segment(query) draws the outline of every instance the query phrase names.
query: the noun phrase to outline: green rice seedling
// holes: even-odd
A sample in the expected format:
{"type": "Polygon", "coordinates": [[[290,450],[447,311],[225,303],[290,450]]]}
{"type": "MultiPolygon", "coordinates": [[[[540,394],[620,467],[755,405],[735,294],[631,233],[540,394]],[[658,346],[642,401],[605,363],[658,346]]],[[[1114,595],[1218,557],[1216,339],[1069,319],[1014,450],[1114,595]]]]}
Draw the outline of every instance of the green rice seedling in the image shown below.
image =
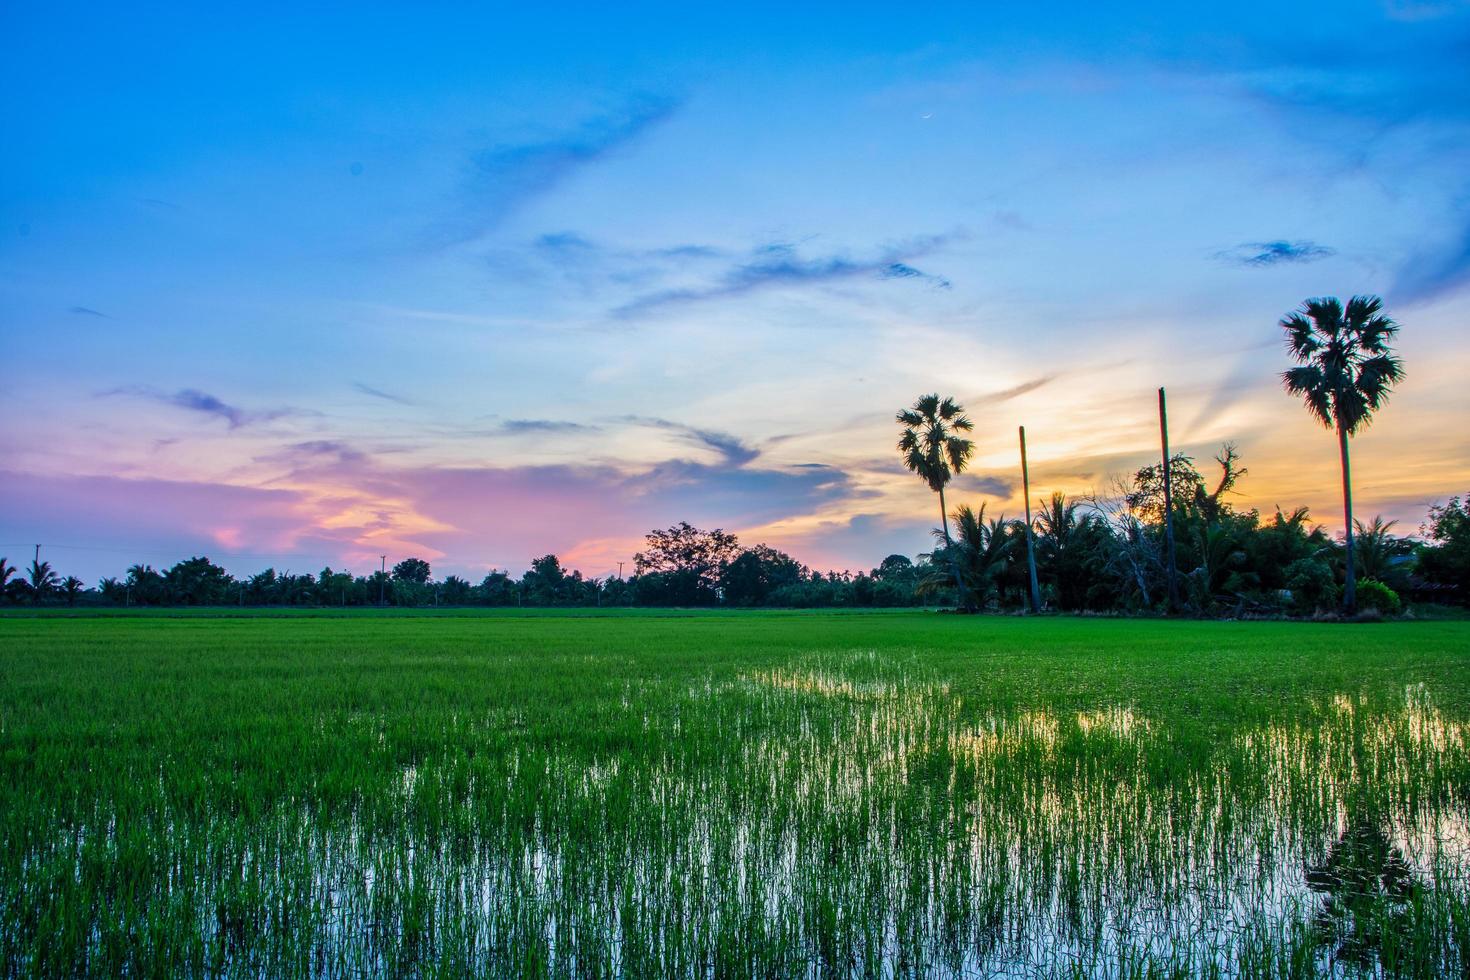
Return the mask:
{"type": "Polygon", "coordinates": [[[816,977],[1458,975],[1470,961],[1470,623],[1422,622],[1350,625],[996,619],[899,613],[292,615],[0,617],[0,974],[60,974],[816,977]]]}

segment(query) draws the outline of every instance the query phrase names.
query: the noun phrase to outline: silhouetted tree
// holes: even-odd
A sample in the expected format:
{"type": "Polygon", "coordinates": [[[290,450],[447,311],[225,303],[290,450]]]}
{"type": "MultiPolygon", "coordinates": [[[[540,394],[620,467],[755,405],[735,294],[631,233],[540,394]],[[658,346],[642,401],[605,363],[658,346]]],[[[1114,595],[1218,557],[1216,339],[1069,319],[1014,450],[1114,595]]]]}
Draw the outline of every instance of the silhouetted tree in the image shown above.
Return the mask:
{"type": "Polygon", "coordinates": [[[1444,504],[1432,507],[1421,530],[1431,543],[1420,551],[1418,567],[1420,574],[1430,583],[1448,591],[1462,602],[1470,601],[1470,496],[1463,502],[1457,495],[1444,504]]]}
{"type": "Polygon", "coordinates": [[[446,576],[440,588],[439,601],[441,605],[466,605],[470,602],[471,594],[471,587],[469,582],[454,575],[446,576]]]}
{"type": "Polygon", "coordinates": [[[1068,500],[1064,493],[1056,492],[1042,505],[1034,520],[1038,569],[1044,585],[1049,585],[1053,600],[1060,609],[1077,610],[1093,604],[1093,587],[1098,581],[1098,571],[1107,564],[1103,546],[1107,528],[1093,511],[1079,511],[1079,502],[1068,500]]]}
{"type": "Polygon", "coordinates": [[[564,602],[564,588],[568,576],[556,555],[548,554],[532,561],[531,567],[523,577],[522,581],[526,602],[535,605],[558,605],[564,602]]]}
{"type": "Polygon", "coordinates": [[[421,585],[430,582],[431,568],[428,562],[418,558],[410,557],[399,562],[392,568],[392,575],[395,581],[412,583],[421,585]]]}
{"type": "MultiPolygon", "coordinates": [[[[964,504],[954,512],[956,537],[943,548],[950,554],[943,556],[944,563],[959,569],[964,593],[960,601],[969,608],[983,608],[998,594],[998,584],[1017,539],[1010,534],[1010,525],[1003,518],[986,522],[984,504],[976,511],[964,504]]],[[[920,595],[927,595],[946,587],[947,575],[937,566],[931,566],[930,573],[918,581],[916,588],[920,595]]],[[[934,535],[943,543],[942,532],[936,528],[934,535]]]]}
{"type": "MultiPolygon", "coordinates": [[[[950,397],[940,398],[939,394],[927,394],[917,399],[913,406],[897,413],[896,420],[904,429],[897,446],[908,469],[918,475],[939,497],[941,524],[946,554],[952,550],[944,488],[954,476],[963,471],[974,452],[974,442],[957,434],[972,431],[973,425],[961,406],[950,397]]],[[[966,592],[959,567],[951,562],[956,589],[962,601],[966,592]]]]}
{"type": "Polygon", "coordinates": [[[28,573],[28,582],[31,591],[32,601],[40,602],[56,590],[59,582],[58,577],[48,562],[33,560],[28,573]]]}
{"type": "Polygon", "coordinates": [[[1389,346],[1400,326],[1382,311],[1382,300],[1376,296],[1353,296],[1345,308],[1336,297],[1312,299],[1279,321],[1287,336],[1287,349],[1298,365],[1283,373],[1283,384],[1288,393],[1302,397],[1310,413],[1325,426],[1336,430],[1339,442],[1345,515],[1344,526],[1346,555],[1343,604],[1346,614],[1356,613],[1356,577],[1349,451],[1349,437],[1371,422],[1373,413],[1384,404],[1393,385],[1403,378],[1402,363],[1389,346]]]}
{"type": "Polygon", "coordinates": [[[74,606],[77,598],[81,594],[85,587],[84,583],[78,578],[74,576],[68,576],[60,583],[60,590],[65,595],[68,606],[74,606]]]}
{"type": "Polygon", "coordinates": [[[486,605],[500,607],[517,605],[518,589],[507,573],[494,570],[487,574],[477,587],[479,594],[479,601],[486,605]]]}
{"type": "Polygon", "coordinates": [[[227,593],[235,582],[226,570],[204,557],[194,557],[177,563],[163,574],[163,585],[169,601],[186,605],[215,605],[223,603],[228,598],[227,593]]]}
{"type": "Polygon", "coordinates": [[[336,572],[329,566],[324,568],[318,573],[315,592],[317,602],[322,605],[339,605],[356,604],[361,601],[358,586],[350,572],[336,572]]]}
{"type": "Polygon", "coordinates": [[[708,531],[693,527],[687,522],[681,522],[666,530],[653,530],[646,537],[646,548],[633,556],[636,571],[640,577],[654,572],[662,575],[665,588],[678,604],[704,604],[717,600],[720,575],[724,566],[740,553],[737,537],[720,529],[708,531]]]}
{"type": "Polygon", "coordinates": [[[104,577],[99,581],[98,590],[104,601],[115,604],[120,604],[126,602],[126,584],[115,577],[104,577]]]}
{"type": "Polygon", "coordinates": [[[163,577],[148,564],[136,564],[128,569],[126,579],[125,590],[131,594],[131,602],[142,605],[160,604],[166,600],[163,577]]]}
{"type": "MultiPolygon", "coordinates": [[[[1161,464],[1152,464],[1141,468],[1135,472],[1131,485],[1124,498],[1129,509],[1145,522],[1154,523],[1162,522],[1164,518],[1164,470],[1161,464]]],[[[1169,465],[1170,484],[1176,505],[1184,500],[1193,499],[1197,493],[1203,490],[1204,480],[1194,465],[1192,457],[1178,453],[1171,455],[1169,465]]]]}
{"type": "Polygon", "coordinates": [[[1115,476],[1107,493],[1089,495],[1085,500],[1095,513],[1105,532],[1106,545],[1099,570],[1111,576],[1117,585],[1117,598],[1113,605],[1150,608],[1154,591],[1163,576],[1162,554],[1159,541],[1132,502],[1136,487],[1115,476]]]}
{"type": "Polygon", "coordinates": [[[719,579],[720,593],[725,603],[738,606],[754,606],[763,604],[772,592],[781,587],[795,584],[801,580],[803,568],[794,558],[762,544],[745,550],[722,568],[719,579]]]}

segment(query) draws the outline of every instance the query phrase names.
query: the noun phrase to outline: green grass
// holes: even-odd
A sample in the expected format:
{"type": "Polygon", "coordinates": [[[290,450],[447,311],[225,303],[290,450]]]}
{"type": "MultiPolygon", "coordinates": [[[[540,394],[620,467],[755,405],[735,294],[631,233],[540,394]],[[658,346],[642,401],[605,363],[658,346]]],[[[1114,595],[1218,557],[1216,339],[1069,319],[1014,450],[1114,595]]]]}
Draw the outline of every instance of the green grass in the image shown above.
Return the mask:
{"type": "Polygon", "coordinates": [[[15,974],[890,976],[1013,973],[1096,975],[1292,975],[1379,970],[1417,975],[1464,974],[1470,959],[1470,621],[1432,621],[1350,625],[964,617],[921,613],[472,612],[265,614],[221,612],[0,616],[0,973],[15,974]]]}

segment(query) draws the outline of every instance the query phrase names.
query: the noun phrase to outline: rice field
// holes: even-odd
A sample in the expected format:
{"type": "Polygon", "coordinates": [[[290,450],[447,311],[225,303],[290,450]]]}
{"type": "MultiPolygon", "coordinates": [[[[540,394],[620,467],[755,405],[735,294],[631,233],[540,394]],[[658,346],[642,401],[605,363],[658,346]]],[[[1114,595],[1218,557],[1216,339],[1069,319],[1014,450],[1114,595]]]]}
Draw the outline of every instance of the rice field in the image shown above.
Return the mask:
{"type": "Polygon", "coordinates": [[[1313,624],[996,618],[896,613],[497,614],[0,616],[0,974],[37,975],[728,977],[1177,976],[1470,975],[1470,621],[1313,624]]]}

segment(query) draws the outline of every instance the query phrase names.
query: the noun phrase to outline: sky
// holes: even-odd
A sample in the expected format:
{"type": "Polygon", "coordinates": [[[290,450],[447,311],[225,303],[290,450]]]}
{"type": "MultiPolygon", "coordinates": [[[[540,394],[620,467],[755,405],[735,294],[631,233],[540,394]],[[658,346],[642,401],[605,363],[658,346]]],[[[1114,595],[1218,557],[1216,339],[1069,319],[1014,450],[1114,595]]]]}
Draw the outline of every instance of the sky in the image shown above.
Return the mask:
{"type": "Polygon", "coordinates": [[[930,390],[958,397],[975,422],[976,459],[948,496],[996,515],[1022,513],[1016,426],[1026,425],[1033,495],[1098,493],[1158,455],[1156,388],[1168,389],[1172,443],[1208,470],[1222,443],[1235,442],[1247,468],[1235,506],[1310,510],[1329,529],[1343,521],[1336,441],[1281,389],[1283,315],[1311,296],[1379,293],[1397,320],[1407,377],[1354,447],[1355,509],[1416,530],[1428,507],[1470,487],[1470,4],[1342,0],[1331,4],[892,4],[251,6],[249,14],[188,6],[11,3],[0,12],[0,386],[0,555],[24,565],[37,542],[59,572],[90,580],[205,553],[234,572],[347,568],[361,574],[411,555],[430,559],[436,575],[522,569],[548,551],[593,577],[630,562],[646,531],[684,520],[780,547],[815,568],[873,568],[885,555],[929,550],[938,501],[898,460],[894,413],[930,390]]]}

